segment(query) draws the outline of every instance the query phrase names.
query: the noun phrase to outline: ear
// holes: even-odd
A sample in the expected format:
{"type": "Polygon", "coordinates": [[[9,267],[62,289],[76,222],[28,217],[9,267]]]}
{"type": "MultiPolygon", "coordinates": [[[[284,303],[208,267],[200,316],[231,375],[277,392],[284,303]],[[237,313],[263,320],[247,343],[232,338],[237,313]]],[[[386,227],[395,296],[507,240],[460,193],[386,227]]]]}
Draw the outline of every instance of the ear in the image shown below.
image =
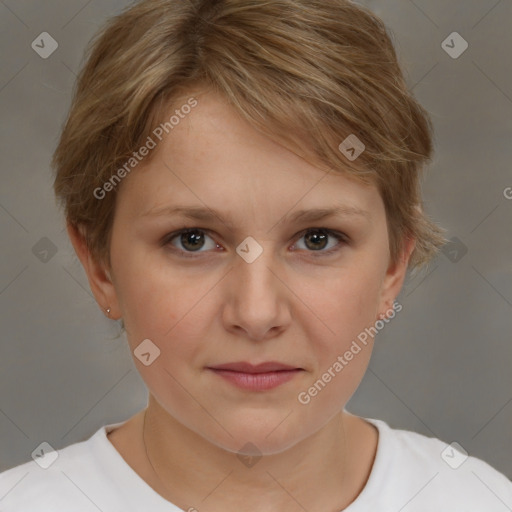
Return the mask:
{"type": "Polygon", "coordinates": [[[105,264],[96,261],[91,254],[87,246],[83,232],[82,227],[76,227],[68,223],[67,228],[68,235],[79,259],[86,273],[90,287],[96,300],[105,315],[107,308],[110,308],[109,318],[116,319],[121,317],[116,291],[112,279],[111,274],[105,264]]]}
{"type": "Polygon", "coordinates": [[[395,299],[401,290],[404,282],[407,271],[409,261],[416,244],[415,238],[407,238],[404,243],[403,249],[396,262],[391,262],[388,268],[382,284],[378,318],[382,318],[386,317],[386,311],[393,309],[392,307],[395,299]]]}

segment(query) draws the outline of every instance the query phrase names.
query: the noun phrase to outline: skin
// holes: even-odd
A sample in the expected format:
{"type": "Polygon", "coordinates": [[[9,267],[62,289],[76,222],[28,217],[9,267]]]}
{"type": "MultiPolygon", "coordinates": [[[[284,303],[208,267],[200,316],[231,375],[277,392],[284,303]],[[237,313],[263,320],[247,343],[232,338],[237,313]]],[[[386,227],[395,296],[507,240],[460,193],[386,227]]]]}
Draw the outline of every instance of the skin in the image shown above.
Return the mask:
{"type": "Polygon", "coordinates": [[[159,494],[186,511],[190,506],[206,512],[244,509],[254,511],[341,510],[350,504],[363,489],[371,470],[379,437],[375,427],[343,410],[365,373],[373,346],[372,339],[306,406],[298,401],[298,394],[309,389],[363,331],[390,309],[402,286],[414,241],[409,241],[397,263],[391,262],[385,208],[376,186],[359,184],[338,172],[329,172],[252,128],[218,96],[208,91],[193,91],[199,105],[157,146],[153,160],[142,164],[122,181],[118,194],[112,234],[110,270],[91,256],[78,232],[68,225],[68,232],[99,305],[112,308],[110,318],[124,318],[131,354],[143,340],[150,339],[160,350],[160,355],[149,367],[132,357],[149,390],[149,406],[110,434],[108,439],[136,472],[159,494]],[[277,361],[304,369],[288,382],[268,391],[242,391],[205,367],[234,361],[277,361]],[[230,229],[218,219],[196,221],[179,217],[144,215],[151,210],[179,205],[206,207],[232,220],[230,229]],[[345,214],[313,222],[293,222],[284,217],[299,210],[341,205],[365,210],[365,215],[345,214]],[[196,251],[179,235],[163,246],[166,236],[185,227],[201,229],[204,236],[196,251]],[[255,239],[264,252],[249,264],[235,250],[248,235],[255,239]],[[237,454],[250,441],[264,455],[252,468],[242,464],[237,454]],[[340,242],[331,234],[326,242],[308,241],[304,229],[317,234],[321,227],[346,234],[349,238],[340,242]],[[154,471],[143,448],[143,412],[147,413],[144,437],[154,471]]]}

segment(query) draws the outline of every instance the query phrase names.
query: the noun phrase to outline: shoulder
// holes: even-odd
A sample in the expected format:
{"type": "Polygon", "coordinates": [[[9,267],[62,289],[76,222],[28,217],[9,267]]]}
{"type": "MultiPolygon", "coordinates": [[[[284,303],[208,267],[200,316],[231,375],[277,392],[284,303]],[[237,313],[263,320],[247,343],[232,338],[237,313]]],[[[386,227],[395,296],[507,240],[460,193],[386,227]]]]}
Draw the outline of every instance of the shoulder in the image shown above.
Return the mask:
{"type": "Polygon", "coordinates": [[[467,453],[463,447],[454,442],[448,443],[434,437],[430,437],[411,431],[392,428],[381,420],[369,420],[377,426],[382,443],[382,447],[380,461],[376,459],[375,464],[381,478],[387,474],[386,489],[381,489],[384,494],[392,489],[395,494],[401,495],[402,507],[410,499],[410,510],[423,510],[427,506],[438,511],[463,509],[468,512],[473,511],[499,512],[512,509],[512,481],[484,461],[467,453]]]}
{"type": "Polygon", "coordinates": [[[34,459],[0,473],[0,511],[5,512],[69,512],[71,503],[74,511],[90,510],[95,508],[89,497],[93,488],[97,488],[101,471],[91,449],[96,434],[85,441],[76,443],[53,452],[49,446],[42,448],[41,455],[34,454],[34,459]]]}

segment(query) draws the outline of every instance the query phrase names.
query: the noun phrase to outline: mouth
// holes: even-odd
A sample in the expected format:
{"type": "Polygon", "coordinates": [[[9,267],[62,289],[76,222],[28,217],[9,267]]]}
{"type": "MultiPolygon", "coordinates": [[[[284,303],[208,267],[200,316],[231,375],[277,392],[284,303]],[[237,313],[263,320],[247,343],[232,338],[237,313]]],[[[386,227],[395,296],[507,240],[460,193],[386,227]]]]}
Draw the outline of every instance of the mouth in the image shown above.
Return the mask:
{"type": "Polygon", "coordinates": [[[207,369],[211,371],[228,382],[240,388],[252,391],[263,391],[275,388],[289,381],[305,370],[303,368],[291,366],[276,362],[266,362],[256,365],[246,362],[236,362],[207,367],[207,369]]]}

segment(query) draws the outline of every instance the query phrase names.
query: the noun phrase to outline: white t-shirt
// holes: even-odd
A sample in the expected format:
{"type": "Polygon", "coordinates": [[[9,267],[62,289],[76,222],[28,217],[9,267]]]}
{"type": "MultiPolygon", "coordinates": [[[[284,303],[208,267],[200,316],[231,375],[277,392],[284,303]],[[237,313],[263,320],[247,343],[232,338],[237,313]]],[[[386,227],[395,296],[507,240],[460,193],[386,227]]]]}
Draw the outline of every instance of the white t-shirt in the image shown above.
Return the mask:
{"type": "MultiPolygon", "coordinates": [[[[439,440],[413,432],[391,428],[383,420],[364,418],[378,428],[379,437],[376,455],[368,481],[359,496],[344,511],[349,512],[366,512],[373,510],[380,512],[506,512],[512,511],[512,481],[483,461],[471,456],[467,458],[457,449],[439,440]]],[[[0,473],[0,512],[182,512],[179,508],[166,500],[157,493],[127,464],[108,439],[106,434],[123,422],[104,426],[88,439],[47,454],[37,462],[33,460],[0,473]],[[51,454],[59,456],[46,470],[39,466],[52,461],[51,454]]]]}

